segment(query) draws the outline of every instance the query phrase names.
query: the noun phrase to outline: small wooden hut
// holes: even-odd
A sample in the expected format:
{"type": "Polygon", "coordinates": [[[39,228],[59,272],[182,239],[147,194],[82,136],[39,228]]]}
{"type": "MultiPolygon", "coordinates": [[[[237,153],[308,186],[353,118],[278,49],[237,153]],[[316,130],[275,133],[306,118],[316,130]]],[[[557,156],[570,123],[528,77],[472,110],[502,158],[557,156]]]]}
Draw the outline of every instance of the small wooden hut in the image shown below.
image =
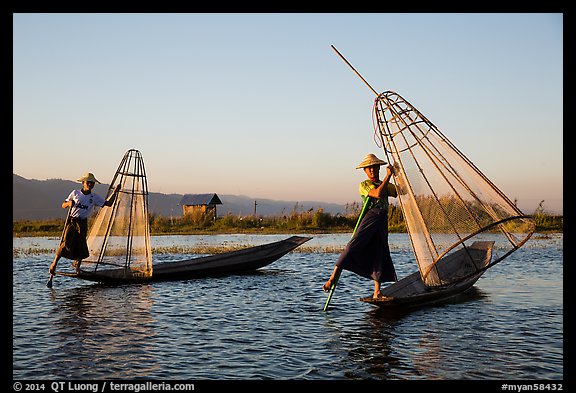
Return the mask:
{"type": "Polygon", "coordinates": [[[184,194],[179,204],[183,209],[183,216],[196,212],[200,212],[208,215],[212,215],[215,219],[217,216],[217,212],[216,205],[221,205],[222,203],[219,197],[214,193],[207,194],[184,194]]]}

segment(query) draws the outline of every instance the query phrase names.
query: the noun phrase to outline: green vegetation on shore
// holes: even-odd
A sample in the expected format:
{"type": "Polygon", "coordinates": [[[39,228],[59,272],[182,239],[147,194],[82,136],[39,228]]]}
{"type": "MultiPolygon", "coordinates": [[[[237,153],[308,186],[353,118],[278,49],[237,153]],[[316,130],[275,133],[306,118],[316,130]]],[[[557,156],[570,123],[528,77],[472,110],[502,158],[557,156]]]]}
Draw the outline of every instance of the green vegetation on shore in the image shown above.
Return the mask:
{"type": "MultiPolygon", "coordinates": [[[[281,216],[245,216],[227,215],[214,219],[202,213],[195,213],[178,217],[165,217],[157,215],[150,215],[150,230],[152,235],[250,233],[274,234],[289,233],[327,233],[350,232],[354,229],[359,214],[360,206],[354,203],[348,205],[344,214],[332,214],[324,212],[323,209],[303,211],[299,212],[296,207],[289,215],[281,216]]],[[[30,221],[26,220],[13,221],[13,236],[59,236],[63,230],[64,219],[30,221]]],[[[544,211],[541,203],[533,216],[537,227],[536,232],[563,232],[563,216],[549,214],[544,211]]],[[[407,232],[401,209],[395,205],[390,205],[389,216],[389,232],[407,232]]]]}

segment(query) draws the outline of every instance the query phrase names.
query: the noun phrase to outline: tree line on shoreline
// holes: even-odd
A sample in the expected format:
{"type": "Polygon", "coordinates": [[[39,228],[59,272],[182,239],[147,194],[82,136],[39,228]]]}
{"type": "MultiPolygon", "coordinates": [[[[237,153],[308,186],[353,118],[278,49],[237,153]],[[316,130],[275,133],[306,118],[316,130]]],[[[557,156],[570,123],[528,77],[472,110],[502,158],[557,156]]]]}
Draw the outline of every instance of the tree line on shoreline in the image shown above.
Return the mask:
{"type": "MultiPolygon", "coordinates": [[[[322,208],[299,211],[296,206],[290,214],[281,216],[260,216],[256,215],[242,216],[229,214],[216,218],[198,211],[180,217],[166,217],[159,215],[149,215],[150,235],[185,234],[212,233],[289,233],[300,232],[319,233],[350,232],[354,229],[361,209],[360,205],[355,202],[347,205],[344,214],[333,214],[325,212],[322,208]]],[[[64,219],[53,219],[51,220],[13,220],[13,236],[47,236],[58,235],[63,231],[64,219]]],[[[533,215],[536,225],[536,232],[563,232],[563,216],[545,213],[542,201],[533,215]]],[[[401,209],[396,204],[390,204],[388,218],[389,226],[389,232],[394,233],[406,232],[406,226],[401,209]]]]}

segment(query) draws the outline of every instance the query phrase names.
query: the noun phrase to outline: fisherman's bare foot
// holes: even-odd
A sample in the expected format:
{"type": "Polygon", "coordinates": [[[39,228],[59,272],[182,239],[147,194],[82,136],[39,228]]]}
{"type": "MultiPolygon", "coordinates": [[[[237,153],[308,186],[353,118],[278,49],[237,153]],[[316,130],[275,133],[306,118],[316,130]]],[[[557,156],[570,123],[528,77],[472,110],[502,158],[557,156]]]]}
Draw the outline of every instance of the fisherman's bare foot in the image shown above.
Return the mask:
{"type": "Polygon", "coordinates": [[[332,286],[333,282],[333,279],[331,278],[326,281],[327,282],[323,285],[322,289],[325,291],[329,291],[332,286]]]}
{"type": "Polygon", "coordinates": [[[81,262],[79,261],[73,261],[72,263],[72,267],[75,269],[76,273],[79,273],[80,271],[80,266],[81,262]]]}
{"type": "Polygon", "coordinates": [[[374,292],[372,298],[374,299],[378,299],[386,297],[379,291],[378,292],[374,292]]]}

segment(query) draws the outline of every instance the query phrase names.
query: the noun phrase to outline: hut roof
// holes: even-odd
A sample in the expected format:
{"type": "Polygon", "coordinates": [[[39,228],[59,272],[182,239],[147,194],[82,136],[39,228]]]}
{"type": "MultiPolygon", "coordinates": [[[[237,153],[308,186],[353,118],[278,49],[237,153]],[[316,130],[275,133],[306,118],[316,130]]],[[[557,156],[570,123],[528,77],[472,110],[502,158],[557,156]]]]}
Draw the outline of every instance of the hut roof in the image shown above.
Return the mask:
{"type": "Polygon", "coordinates": [[[207,194],[187,194],[183,195],[182,199],[180,200],[179,205],[213,205],[222,204],[221,199],[214,193],[207,194]]]}

